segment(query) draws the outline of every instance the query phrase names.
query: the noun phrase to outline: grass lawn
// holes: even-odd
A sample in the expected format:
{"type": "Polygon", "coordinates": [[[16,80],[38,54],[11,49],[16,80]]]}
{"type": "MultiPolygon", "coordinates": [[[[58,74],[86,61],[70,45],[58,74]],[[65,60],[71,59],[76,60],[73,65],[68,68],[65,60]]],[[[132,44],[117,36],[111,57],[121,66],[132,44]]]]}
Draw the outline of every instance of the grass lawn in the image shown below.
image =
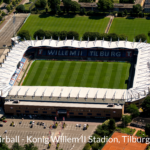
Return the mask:
{"type": "Polygon", "coordinates": [[[23,83],[23,85],[34,86],[65,86],[86,87],[92,87],[120,89],[125,89],[127,88],[127,84],[125,84],[125,80],[127,80],[129,76],[129,73],[130,63],[114,62],[92,62],[72,61],[55,61],[41,60],[37,60],[33,62],[33,63],[23,83]]]}
{"type": "Polygon", "coordinates": [[[29,30],[29,31],[33,38],[33,33],[39,29],[54,31],[76,31],[80,34],[80,38],[86,32],[99,32],[104,33],[105,30],[109,21],[109,18],[94,17],[80,16],[74,16],[70,15],[62,16],[58,16],[40,15],[30,15],[30,16],[26,22],[21,29],[22,30],[29,30]]]}
{"type": "Polygon", "coordinates": [[[125,128],[121,127],[118,127],[115,129],[121,131],[121,133],[124,133],[133,135],[135,131],[135,129],[131,129],[126,127],[125,128]]]}
{"type": "Polygon", "coordinates": [[[146,35],[148,40],[150,41],[148,35],[147,36],[148,32],[149,30],[150,32],[150,20],[144,19],[140,18],[142,19],[135,18],[137,19],[132,19],[120,18],[116,18],[114,19],[109,32],[110,33],[124,34],[128,36],[128,40],[131,41],[133,41],[134,35],[136,36],[137,35],[143,33],[146,35]]]}
{"type": "Polygon", "coordinates": [[[144,131],[138,131],[136,134],[136,136],[141,137],[147,137],[147,136],[144,131]]]}

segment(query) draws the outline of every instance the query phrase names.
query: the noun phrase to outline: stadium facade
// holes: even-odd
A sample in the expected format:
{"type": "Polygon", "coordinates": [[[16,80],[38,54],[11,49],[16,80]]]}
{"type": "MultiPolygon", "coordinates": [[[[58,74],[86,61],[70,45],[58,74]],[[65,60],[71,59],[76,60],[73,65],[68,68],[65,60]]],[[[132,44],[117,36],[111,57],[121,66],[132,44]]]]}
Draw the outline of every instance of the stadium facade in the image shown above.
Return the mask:
{"type": "Polygon", "coordinates": [[[41,115],[64,116],[70,117],[73,116],[100,117],[107,117],[120,118],[124,112],[124,107],[127,107],[129,104],[134,103],[139,106],[140,106],[144,99],[149,93],[149,86],[150,82],[149,71],[150,67],[149,62],[150,44],[146,43],[139,42],[119,41],[119,40],[115,42],[102,40],[88,41],[64,40],[65,41],[54,40],[50,39],[48,40],[42,39],[44,40],[32,40],[20,42],[14,42],[16,43],[6,58],[0,69],[0,92],[1,98],[5,99],[4,109],[5,107],[5,113],[14,114],[37,114],[41,115]],[[44,86],[13,86],[27,58],[34,59],[49,59],[72,60],[105,61],[127,61],[132,64],[131,73],[128,80],[131,84],[127,89],[114,89],[94,88],[76,87],[44,86]]]}

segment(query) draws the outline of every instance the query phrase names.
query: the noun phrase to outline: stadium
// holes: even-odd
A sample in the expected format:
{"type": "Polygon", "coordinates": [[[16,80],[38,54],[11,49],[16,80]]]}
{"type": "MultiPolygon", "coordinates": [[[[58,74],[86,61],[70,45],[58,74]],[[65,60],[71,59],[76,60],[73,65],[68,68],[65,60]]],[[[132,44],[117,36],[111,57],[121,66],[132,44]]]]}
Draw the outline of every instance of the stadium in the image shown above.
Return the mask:
{"type": "Polygon", "coordinates": [[[107,118],[121,118],[125,108],[131,103],[135,103],[139,107],[144,99],[149,93],[149,66],[150,68],[149,59],[149,54],[150,46],[148,43],[123,41],[114,41],[116,42],[101,40],[89,41],[83,41],[69,40],[59,41],[61,40],[46,39],[40,40],[18,41],[13,38],[12,41],[14,45],[8,54],[0,70],[0,78],[2,79],[0,83],[0,94],[5,103],[4,104],[5,113],[16,115],[23,114],[36,115],[34,114],[62,117],[60,116],[72,117],[79,116],[84,117],[107,118]],[[20,79],[20,74],[24,75],[20,79]],[[22,69],[26,65],[26,69],[22,69]],[[20,82],[17,83],[18,78],[20,82]]]}

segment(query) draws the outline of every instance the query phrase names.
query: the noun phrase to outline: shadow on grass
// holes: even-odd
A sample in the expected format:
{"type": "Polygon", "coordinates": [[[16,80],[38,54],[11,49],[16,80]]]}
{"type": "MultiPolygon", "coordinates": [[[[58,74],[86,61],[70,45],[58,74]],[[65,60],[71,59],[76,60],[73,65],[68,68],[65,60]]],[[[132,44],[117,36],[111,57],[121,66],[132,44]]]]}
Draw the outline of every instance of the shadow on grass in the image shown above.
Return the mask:
{"type": "Polygon", "coordinates": [[[104,17],[106,16],[89,16],[89,19],[97,20],[102,19],[106,18],[104,17]]]}
{"type": "Polygon", "coordinates": [[[52,15],[54,14],[50,14],[42,13],[44,14],[40,14],[39,17],[40,18],[54,17],[59,18],[74,18],[76,16],[74,15],[54,15],[56,14],[52,15]]]}
{"type": "Polygon", "coordinates": [[[146,17],[147,20],[150,20],[150,17],[146,17]]]}
{"type": "Polygon", "coordinates": [[[135,17],[126,17],[126,19],[130,19],[131,20],[135,19],[135,17]]]}

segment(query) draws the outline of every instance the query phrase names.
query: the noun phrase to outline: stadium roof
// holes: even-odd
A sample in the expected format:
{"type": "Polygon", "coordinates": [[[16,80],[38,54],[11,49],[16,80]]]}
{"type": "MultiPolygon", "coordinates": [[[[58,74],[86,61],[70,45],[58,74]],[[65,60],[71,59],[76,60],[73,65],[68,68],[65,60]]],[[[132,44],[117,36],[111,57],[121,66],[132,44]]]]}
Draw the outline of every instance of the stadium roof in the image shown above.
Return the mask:
{"type": "MultiPolygon", "coordinates": [[[[109,94],[105,94],[110,98],[113,96],[122,99],[122,97],[127,101],[134,101],[144,97],[149,93],[150,78],[149,75],[150,67],[149,60],[150,48],[150,44],[146,43],[137,42],[121,41],[112,42],[111,40],[109,41],[100,40],[90,41],[77,41],[73,39],[74,40],[63,40],[65,41],[54,40],[50,39],[46,40],[43,37],[43,40],[33,40],[18,42],[12,49],[8,54],[8,55],[5,60],[0,69],[0,95],[4,97],[6,97],[10,90],[14,92],[10,92],[14,95],[14,93],[16,94],[16,91],[20,89],[18,93],[24,94],[24,88],[30,88],[29,92],[26,93],[31,96],[34,92],[38,96],[42,94],[40,91],[36,92],[36,87],[15,87],[10,84],[10,80],[17,69],[17,65],[22,58],[25,52],[28,48],[29,46],[36,47],[46,46],[53,47],[69,47],[86,48],[84,49],[96,47],[109,48],[126,48],[133,49],[137,48],[138,50],[138,54],[137,63],[135,67],[135,75],[134,79],[133,88],[131,88],[127,90],[122,90],[124,92],[120,92],[121,90],[115,89],[117,90],[111,89],[103,89],[99,88],[99,89],[98,96],[103,97],[107,90],[109,94]],[[122,94],[125,92],[125,95],[122,94]]],[[[84,88],[77,87],[72,87],[71,97],[75,97],[80,89],[84,92],[81,92],[80,96],[84,98],[87,93],[88,89],[84,88]]],[[[69,95],[70,90],[69,86],[68,88],[63,87],[64,91],[62,92],[62,96],[66,96],[69,95]]],[[[88,96],[89,96],[93,97],[97,91],[98,89],[96,88],[91,88],[91,91],[88,96]]],[[[62,87],[57,87],[53,94],[58,97],[57,92],[57,90],[59,94],[62,87]]],[[[40,89],[44,90],[46,87],[37,87],[40,89]]],[[[51,91],[54,87],[47,87],[51,91]]],[[[45,94],[51,94],[46,90],[45,94]]],[[[14,40],[16,39],[11,39],[14,40]]]]}

